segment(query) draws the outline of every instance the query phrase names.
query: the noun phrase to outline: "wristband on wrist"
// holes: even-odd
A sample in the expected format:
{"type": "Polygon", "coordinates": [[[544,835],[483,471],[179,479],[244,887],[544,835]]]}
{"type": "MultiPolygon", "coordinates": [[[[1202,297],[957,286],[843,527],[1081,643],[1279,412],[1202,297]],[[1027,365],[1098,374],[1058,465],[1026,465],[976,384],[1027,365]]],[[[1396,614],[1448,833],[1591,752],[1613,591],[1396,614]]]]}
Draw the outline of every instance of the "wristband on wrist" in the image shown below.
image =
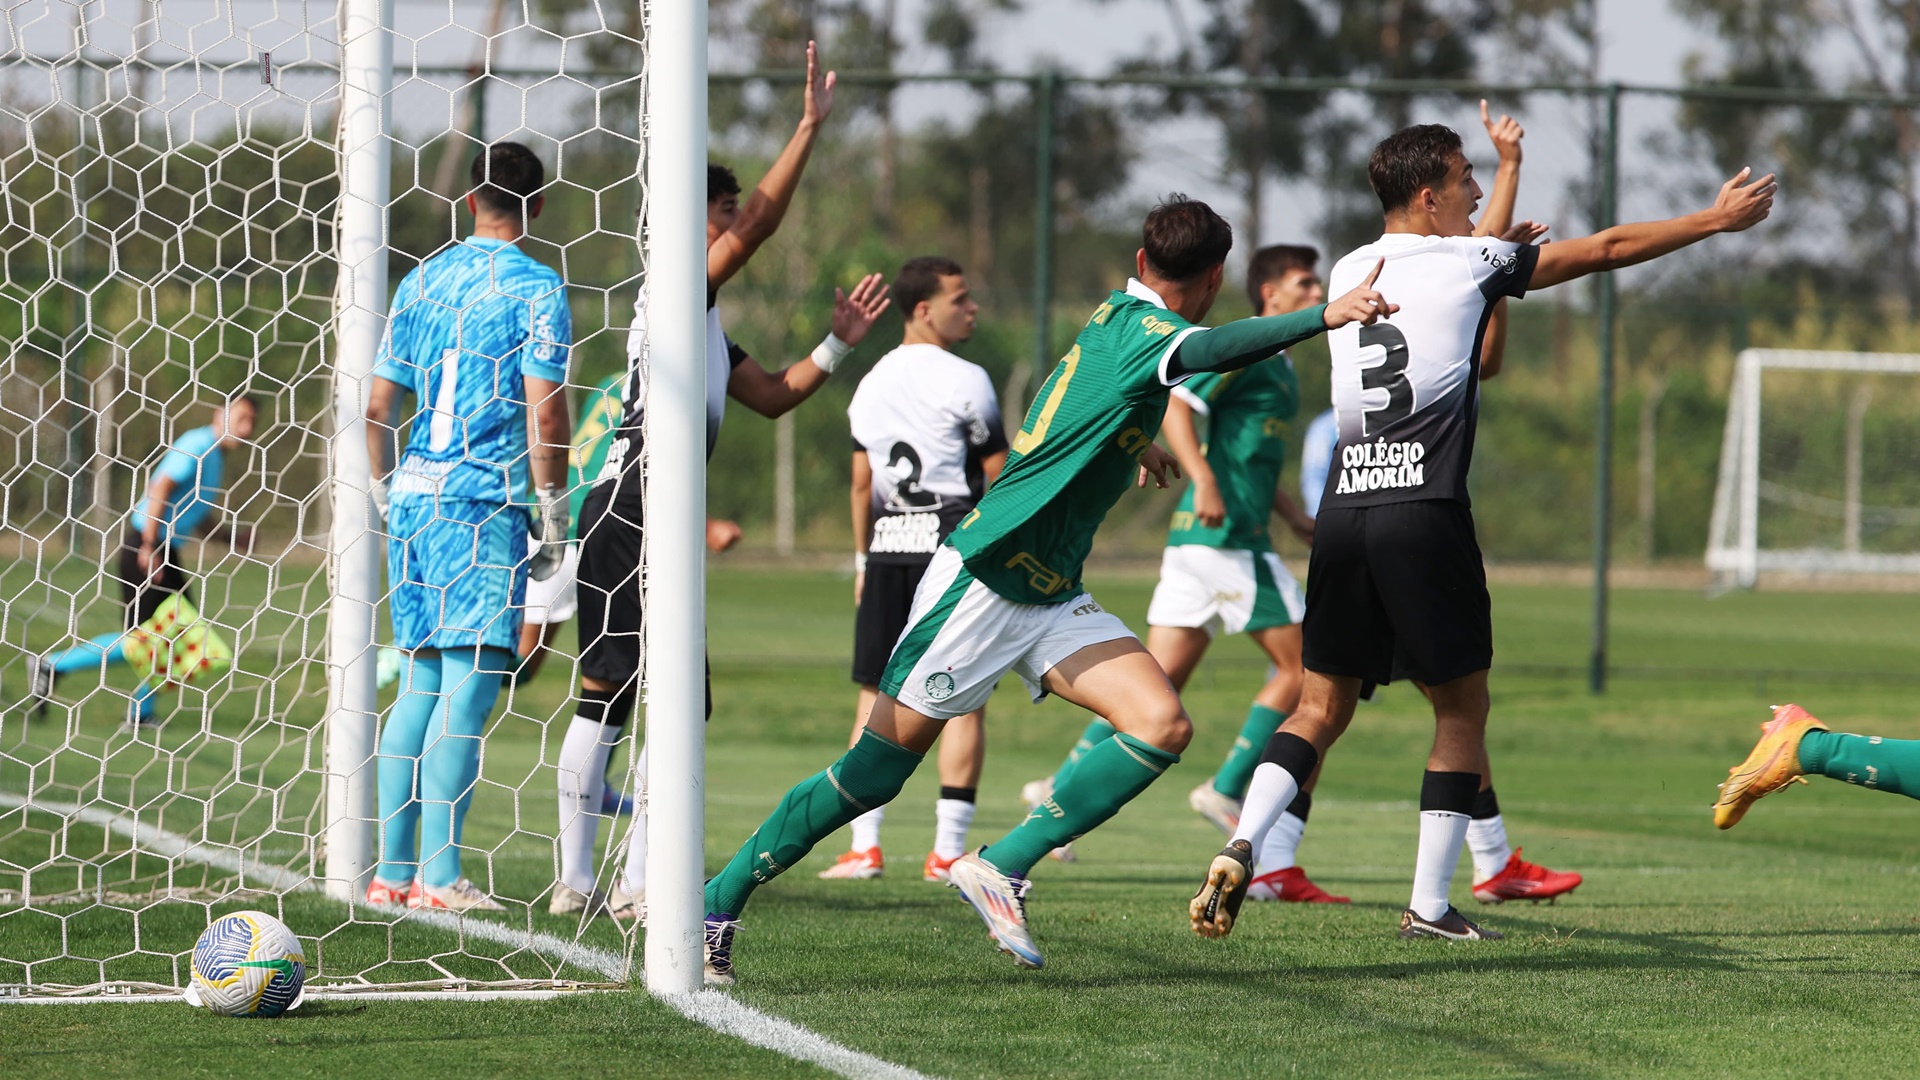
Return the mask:
{"type": "Polygon", "coordinates": [[[856,573],[862,573],[866,571],[868,562],[868,553],[856,551],[854,554],[854,568],[856,573]]]}
{"type": "Polygon", "coordinates": [[[812,361],[824,372],[831,373],[836,365],[851,351],[852,347],[830,332],[826,337],[810,354],[812,361]]]}

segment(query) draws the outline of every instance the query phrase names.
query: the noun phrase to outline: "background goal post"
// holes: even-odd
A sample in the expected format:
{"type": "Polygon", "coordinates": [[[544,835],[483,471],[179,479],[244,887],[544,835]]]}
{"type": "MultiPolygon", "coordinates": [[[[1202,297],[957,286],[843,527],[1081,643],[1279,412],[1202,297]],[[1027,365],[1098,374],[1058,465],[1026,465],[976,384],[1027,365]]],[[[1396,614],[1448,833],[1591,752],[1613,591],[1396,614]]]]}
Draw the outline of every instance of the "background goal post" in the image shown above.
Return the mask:
{"type": "Polygon", "coordinates": [[[1706,560],[1720,581],[1752,588],[1762,572],[1890,574],[1920,574],[1920,489],[1910,467],[1920,449],[1920,354],[1748,349],[1738,355],[1730,389],[1706,560]]]}

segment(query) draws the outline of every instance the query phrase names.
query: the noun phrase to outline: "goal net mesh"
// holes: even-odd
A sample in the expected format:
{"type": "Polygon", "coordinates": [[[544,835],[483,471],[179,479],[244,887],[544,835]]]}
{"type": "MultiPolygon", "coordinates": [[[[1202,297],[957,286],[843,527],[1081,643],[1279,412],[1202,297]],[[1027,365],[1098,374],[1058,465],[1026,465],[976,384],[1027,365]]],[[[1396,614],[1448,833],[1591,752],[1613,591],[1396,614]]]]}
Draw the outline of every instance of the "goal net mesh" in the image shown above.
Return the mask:
{"type": "Polygon", "coordinates": [[[1738,362],[1731,395],[1708,555],[1709,567],[1751,586],[1760,572],[1920,573],[1920,481],[1910,466],[1920,452],[1920,355],[1748,350],[1738,362]]]}
{"type": "MultiPolygon", "coordinates": [[[[504,691],[490,722],[463,840],[464,872],[507,907],[487,916],[375,910],[325,897],[329,575],[335,413],[336,235],[340,205],[341,32],[333,8],[277,0],[166,6],[118,0],[98,5],[26,4],[0,26],[0,472],[0,969],[0,996],[170,992],[187,984],[191,946],[214,915],[245,907],[277,913],[304,941],[311,988],[548,987],[625,981],[633,950],[614,923],[546,913],[555,873],[555,761],[576,679],[574,633],[563,633],[539,680],[504,691]],[[181,546],[192,602],[234,654],[230,670],[155,696],[157,726],[126,723],[144,695],[136,674],[109,659],[60,675],[47,709],[28,708],[29,660],[125,631],[118,565],[129,519],[168,447],[241,390],[260,401],[251,443],[228,454],[212,534],[181,546]]],[[[621,370],[642,260],[636,243],[642,48],[639,7],[574,0],[524,7],[495,0],[480,9],[401,4],[394,29],[389,283],[469,229],[463,205],[469,163],[482,143],[509,137],[528,144],[547,166],[546,208],[522,247],[566,280],[573,315],[572,396],[621,370]]],[[[624,827],[601,827],[603,857],[624,841],[624,827]]]]}

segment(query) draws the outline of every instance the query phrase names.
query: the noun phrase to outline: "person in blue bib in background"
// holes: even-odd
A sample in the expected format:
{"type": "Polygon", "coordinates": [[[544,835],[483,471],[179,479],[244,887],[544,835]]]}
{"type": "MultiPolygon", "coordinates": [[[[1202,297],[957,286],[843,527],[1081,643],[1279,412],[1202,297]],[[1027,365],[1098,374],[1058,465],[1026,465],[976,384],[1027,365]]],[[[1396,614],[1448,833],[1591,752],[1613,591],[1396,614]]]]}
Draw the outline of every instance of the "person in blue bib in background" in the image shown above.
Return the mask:
{"type": "MultiPolygon", "coordinates": [[[[130,512],[115,567],[107,575],[119,582],[124,608],[123,629],[94,636],[71,647],[29,659],[29,707],[42,714],[51,700],[58,677],[87,669],[103,670],[108,666],[127,662],[123,648],[128,632],[148,621],[167,598],[178,594],[191,599],[179,545],[209,524],[226,488],[226,454],[242,446],[253,435],[258,411],[257,400],[240,394],[214,408],[210,424],[184,432],[169,447],[130,512]]],[[[144,679],[134,692],[126,721],[132,728],[158,727],[155,689],[144,679]]],[[[237,541],[246,531],[233,530],[237,541]]]]}

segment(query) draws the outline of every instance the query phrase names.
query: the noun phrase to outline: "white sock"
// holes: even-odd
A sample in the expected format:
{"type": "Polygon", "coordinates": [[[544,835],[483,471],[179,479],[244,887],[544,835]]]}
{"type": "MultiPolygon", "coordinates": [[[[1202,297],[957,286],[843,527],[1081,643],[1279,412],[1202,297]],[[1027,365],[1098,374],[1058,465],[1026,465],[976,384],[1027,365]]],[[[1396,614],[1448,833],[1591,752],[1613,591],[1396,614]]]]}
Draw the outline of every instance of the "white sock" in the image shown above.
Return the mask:
{"type": "Polygon", "coordinates": [[[936,801],[936,837],[933,852],[944,859],[956,858],[966,853],[968,832],[976,811],[976,803],[954,799],[941,798],[936,801]]]}
{"type": "Polygon", "coordinates": [[[562,744],[557,767],[560,881],[581,893],[591,893],[595,877],[595,850],[605,783],[604,773],[611,750],[621,735],[621,729],[578,715],[571,721],[562,744]]]}
{"type": "Polygon", "coordinates": [[[1306,827],[1305,820],[1284,811],[1267,834],[1258,854],[1257,874],[1266,874],[1296,866],[1296,852],[1306,827]]]}
{"type": "Polygon", "coordinates": [[[885,805],[874,808],[855,818],[850,825],[852,839],[850,851],[862,852],[878,847],[880,843],[880,832],[884,816],[885,805]]]}
{"type": "Polygon", "coordinates": [[[1239,825],[1230,840],[1247,840],[1256,851],[1260,850],[1269,830],[1298,795],[1298,782],[1285,768],[1271,762],[1262,762],[1256,767],[1243,802],[1239,825]]]}
{"type": "Polygon", "coordinates": [[[1421,919],[1436,920],[1443,916],[1449,907],[1450,884],[1470,819],[1468,815],[1444,811],[1421,811],[1419,841],[1413,888],[1409,906],[1421,919]]]}
{"type": "Polygon", "coordinates": [[[635,764],[635,773],[638,779],[638,788],[635,794],[635,810],[632,816],[626,865],[623,876],[626,888],[636,896],[644,894],[646,886],[648,763],[646,746],[642,746],[635,764]]]}
{"type": "Polygon", "coordinates": [[[1487,880],[1501,872],[1511,859],[1512,854],[1501,815],[1470,821],[1465,838],[1472,855],[1476,883],[1487,880]]]}

